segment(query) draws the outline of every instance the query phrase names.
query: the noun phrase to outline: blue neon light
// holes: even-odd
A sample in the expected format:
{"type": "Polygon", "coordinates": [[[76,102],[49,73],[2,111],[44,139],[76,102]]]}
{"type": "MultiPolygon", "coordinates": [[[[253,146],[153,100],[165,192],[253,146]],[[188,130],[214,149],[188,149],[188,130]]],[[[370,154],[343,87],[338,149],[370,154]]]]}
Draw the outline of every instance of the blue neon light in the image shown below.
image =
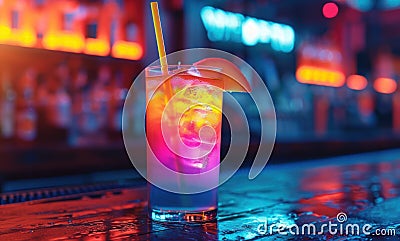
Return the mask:
{"type": "Polygon", "coordinates": [[[295,32],[291,26],[246,16],[238,13],[234,13],[215,8],[208,6],[202,8],[201,13],[201,18],[206,29],[208,38],[211,41],[229,41],[241,43],[248,46],[253,46],[259,44],[270,44],[274,50],[284,52],[290,52],[293,50],[295,41],[295,32]]]}

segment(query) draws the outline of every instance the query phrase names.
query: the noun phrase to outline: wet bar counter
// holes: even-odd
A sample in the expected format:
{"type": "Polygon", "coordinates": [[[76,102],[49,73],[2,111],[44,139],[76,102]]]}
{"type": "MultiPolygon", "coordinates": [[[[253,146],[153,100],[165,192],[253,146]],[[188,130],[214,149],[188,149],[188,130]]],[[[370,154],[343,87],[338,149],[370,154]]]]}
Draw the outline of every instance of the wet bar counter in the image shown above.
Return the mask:
{"type": "Polygon", "coordinates": [[[386,151],[287,164],[269,164],[259,177],[253,180],[247,180],[248,170],[243,168],[230,180],[219,188],[219,217],[216,222],[194,225],[156,223],[148,220],[146,214],[146,186],[142,179],[118,180],[112,182],[15,192],[2,194],[0,201],[0,240],[346,240],[350,237],[354,240],[400,240],[400,183],[400,150],[386,151]],[[314,224],[317,228],[328,222],[335,224],[345,224],[370,225],[369,235],[364,234],[349,236],[338,233],[334,235],[326,229],[319,235],[283,235],[276,232],[265,234],[265,224],[288,227],[295,225],[314,224]],[[378,236],[374,235],[374,230],[396,230],[397,235],[378,236]]]}

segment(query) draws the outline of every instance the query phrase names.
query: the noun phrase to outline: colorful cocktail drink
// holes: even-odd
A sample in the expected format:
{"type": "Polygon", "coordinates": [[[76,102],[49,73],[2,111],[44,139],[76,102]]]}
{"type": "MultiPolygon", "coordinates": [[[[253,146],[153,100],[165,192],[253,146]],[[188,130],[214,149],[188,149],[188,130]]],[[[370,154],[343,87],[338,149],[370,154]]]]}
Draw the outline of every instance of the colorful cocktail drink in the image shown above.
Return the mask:
{"type": "Polygon", "coordinates": [[[147,154],[147,177],[155,183],[166,183],[172,191],[163,190],[149,183],[149,215],[153,220],[166,221],[208,221],[216,218],[217,212],[217,188],[213,188],[218,185],[218,170],[220,162],[220,153],[223,85],[219,77],[217,68],[200,66],[173,66],[169,65],[166,70],[161,67],[150,67],[146,69],[146,97],[147,101],[146,118],[147,154]],[[200,193],[188,194],[188,190],[209,190],[200,193]]]}
{"type": "Polygon", "coordinates": [[[146,128],[147,150],[147,171],[146,178],[149,182],[149,215],[153,220],[164,221],[202,222],[215,219],[217,215],[217,187],[219,183],[220,153],[223,91],[250,92],[251,88],[246,78],[235,64],[225,59],[219,58],[208,58],[202,59],[192,65],[169,65],[167,61],[157,2],[151,2],[151,8],[161,66],[153,66],[146,68],[146,128]]]}

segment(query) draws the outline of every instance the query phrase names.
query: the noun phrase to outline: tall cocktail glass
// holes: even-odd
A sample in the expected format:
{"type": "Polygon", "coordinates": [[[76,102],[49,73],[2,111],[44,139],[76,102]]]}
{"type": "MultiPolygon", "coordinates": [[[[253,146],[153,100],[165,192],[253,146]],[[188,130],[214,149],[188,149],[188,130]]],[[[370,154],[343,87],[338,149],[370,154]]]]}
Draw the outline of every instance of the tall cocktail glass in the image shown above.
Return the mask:
{"type": "Polygon", "coordinates": [[[201,222],[215,219],[217,215],[217,198],[218,174],[220,159],[221,133],[223,90],[222,82],[218,77],[218,69],[213,67],[181,65],[168,65],[167,67],[155,66],[146,68],[146,98],[147,102],[146,117],[147,159],[147,176],[150,181],[148,185],[149,205],[149,215],[153,220],[162,221],[193,222],[201,222]],[[158,187],[156,183],[164,183],[172,190],[165,190],[158,187]],[[202,192],[189,194],[188,190],[208,190],[202,192]]]}

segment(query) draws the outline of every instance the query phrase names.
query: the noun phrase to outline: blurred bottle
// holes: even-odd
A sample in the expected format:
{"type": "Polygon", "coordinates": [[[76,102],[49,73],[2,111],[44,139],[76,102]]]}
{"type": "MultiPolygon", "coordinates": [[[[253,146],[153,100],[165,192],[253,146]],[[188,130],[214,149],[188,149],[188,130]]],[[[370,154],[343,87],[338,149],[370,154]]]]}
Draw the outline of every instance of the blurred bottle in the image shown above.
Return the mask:
{"type": "Polygon", "coordinates": [[[122,115],[124,102],[128,91],[127,89],[123,87],[123,81],[121,72],[117,72],[114,77],[113,81],[111,85],[110,90],[111,95],[109,105],[110,112],[109,119],[109,135],[110,139],[115,140],[121,140],[122,120],[122,115]]]}
{"type": "Polygon", "coordinates": [[[105,144],[107,142],[106,135],[106,127],[108,115],[108,106],[109,98],[108,87],[110,76],[110,74],[107,69],[99,68],[98,78],[89,75],[92,73],[83,68],[79,70],[77,75],[73,82],[72,95],[72,120],[69,133],[69,144],[76,146],[81,146],[105,144]]]}
{"type": "Polygon", "coordinates": [[[15,104],[16,96],[15,92],[12,87],[10,78],[7,73],[4,73],[1,80],[0,99],[0,123],[1,139],[8,141],[14,137],[15,127],[15,104]]]}
{"type": "Polygon", "coordinates": [[[16,136],[19,141],[27,142],[31,142],[36,138],[37,130],[37,113],[35,107],[35,94],[36,72],[32,69],[28,69],[18,83],[17,94],[16,122],[16,136]]]}
{"type": "Polygon", "coordinates": [[[38,110],[41,115],[41,119],[39,125],[39,137],[41,141],[46,143],[55,142],[66,142],[68,134],[68,129],[71,122],[71,99],[67,91],[67,85],[69,77],[69,73],[62,64],[57,67],[56,71],[46,76],[43,83],[38,84],[37,93],[38,110]]]}
{"type": "Polygon", "coordinates": [[[314,95],[314,122],[315,134],[318,136],[322,136],[326,134],[328,130],[328,120],[329,113],[330,103],[329,99],[326,94],[324,95],[323,93],[325,89],[320,89],[322,93],[318,93],[314,95]]]}
{"type": "Polygon", "coordinates": [[[88,101],[88,74],[85,68],[80,68],[78,72],[72,83],[71,92],[72,107],[71,116],[71,123],[69,127],[69,134],[68,141],[70,145],[75,146],[84,144],[85,141],[84,138],[86,122],[89,122],[87,117],[90,113],[88,101]]]}
{"type": "Polygon", "coordinates": [[[360,128],[361,126],[370,128],[374,126],[376,122],[376,118],[374,110],[375,110],[375,102],[373,93],[370,91],[366,90],[362,92],[357,96],[358,111],[360,124],[359,122],[360,128]]]}
{"type": "Polygon", "coordinates": [[[107,141],[106,138],[107,122],[110,114],[110,110],[109,106],[110,96],[111,69],[106,65],[102,65],[99,69],[97,78],[92,85],[89,98],[90,104],[90,109],[94,118],[92,120],[90,124],[90,128],[95,141],[98,144],[104,143],[107,141]]]}
{"type": "Polygon", "coordinates": [[[394,133],[398,135],[400,132],[400,91],[396,91],[393,95],[392,102],[393,110],[392,108],[393,118],[393,129],[394,133]]]}
{"type": "Polygon", "coordinates": [[[60,83],[59,83],[61,88],[66,88],[71,81],[70,70],[69,66],[68,65],[65,61],[58,64],[55,70],[55,74],[58,81],[60,81],[60,83]]]}

